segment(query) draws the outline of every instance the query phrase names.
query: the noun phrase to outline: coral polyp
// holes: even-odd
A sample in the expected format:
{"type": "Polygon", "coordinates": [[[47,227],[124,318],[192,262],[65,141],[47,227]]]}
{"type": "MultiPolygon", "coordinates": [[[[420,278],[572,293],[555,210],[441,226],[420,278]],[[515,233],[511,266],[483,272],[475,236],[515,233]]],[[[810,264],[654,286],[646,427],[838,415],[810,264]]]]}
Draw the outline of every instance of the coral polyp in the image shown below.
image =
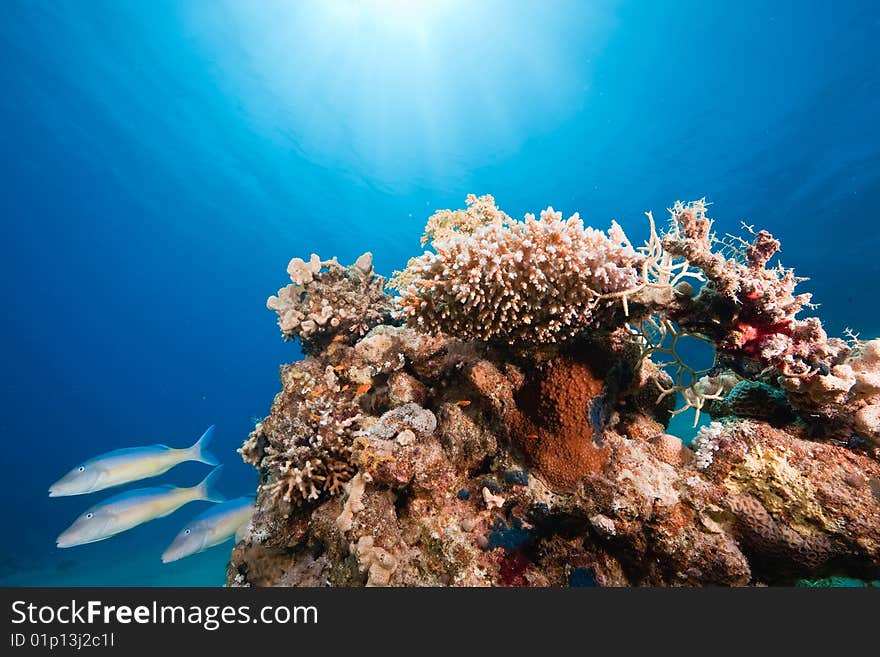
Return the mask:
{"type": "Polygon", "coordinates": [[[308,356],[282,369],[282,390],[240,452],[260,473],[257,508],[250,533],[235,547],[228,574],[229,584],[272,585],[402,586],[735,585],[786,584],[835,578],[872,578],[880,566],[880,341],[828,337],[819,318],[800,315],[815,308],[808,293],[794,291],[802,279],[774,261],[781,244],[769,232],[746,227],[746,236],[717,238],[704,201],[673,204],[665,233],[648,213],[648,239],[635,249],[616,222],[605,232],[585,226],[576,213],[567,219],[551,208],[518,222],[497,208],[492,196],[471,196],[464,210],[440,210],[429,219],[421,245],[432,249],[410,260],[391,282],[398,296],[385,292],[366,255],[347,270],[333,261],[291,260],[291,284],[270,300],[286,338],[299,337],[308,356]],[[708,416],[692,442],[671,433],[670,418],[693,410],[695,423],[708,416]],[[689,338],[712,348],[712,366],[695,367],[681,346],[689,338]]]}
{"type": "MultiPolygon", "coordinates": [[[[508,221],[491,203],[491,197],[481,197],[480,213],[471,212],[464,215],[469,221],[450,227],[446,210],[430,218],[427,232],[434,250],[412,260],[394,282],[401,291],[399,303],[410,325],[428,333],[456,335],[463,338],[510,343],[560,342],[595,325],[602,316],[601,307],[608,304],[608,296],[634,287],[638,280],[637,266],[641,260],[618,224],[612,223],[608,233],[584,226],[577,213],[566,219],[551,207],[541,212],[540,219],[528,214],[522,222],[508,221]]],[[[479,201],[473,197],[468,198],[472,206],[479,201]]]]}

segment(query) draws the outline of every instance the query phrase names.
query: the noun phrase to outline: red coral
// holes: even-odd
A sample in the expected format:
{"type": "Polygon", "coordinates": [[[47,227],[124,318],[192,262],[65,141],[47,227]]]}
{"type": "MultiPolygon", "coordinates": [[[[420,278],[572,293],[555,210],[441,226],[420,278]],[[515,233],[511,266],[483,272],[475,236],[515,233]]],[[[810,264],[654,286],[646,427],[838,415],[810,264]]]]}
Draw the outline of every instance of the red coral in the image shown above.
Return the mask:
{"type": "Polygon", "coordinates": [[[525,574],[531,562],[520,549],[515,551],[506,553],[499,559],[499,569],[500,585],[511,587],[527,586],[528,584],[525,574]]]}
{"type": "Polygon", "coordinates": [[[791,329],[792,319],[785,319],[778,322],[763,325],[755,323],[739,322],[735,325],[735,331],[732,335],[735,346],[744,353],[750,356],[759,357],[766,339],[776,335],[791,337],[792,333],[791,329]]]}

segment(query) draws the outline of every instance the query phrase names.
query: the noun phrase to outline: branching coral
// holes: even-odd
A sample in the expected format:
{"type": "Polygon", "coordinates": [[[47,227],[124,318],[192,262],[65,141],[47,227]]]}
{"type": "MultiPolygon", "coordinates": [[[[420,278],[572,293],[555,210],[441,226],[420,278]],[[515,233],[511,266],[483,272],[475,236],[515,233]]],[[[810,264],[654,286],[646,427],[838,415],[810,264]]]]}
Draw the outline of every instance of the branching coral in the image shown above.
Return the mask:
{"type": "MultiPolygon", "coordinates": [[[[681,392],[687,407],[695,407],[698,415],[706,401],[718,401],[732,389],[719,387],[714,379],[727,367],[747,379],[732,398],[710,405],[712,412],[728,413],[737,408],[747,415],[782,421],[790,418],[790,409],[781,389],[788,391],[791,404],[814,423],[851,428],[871,441],[880,442],[880,416],[871,386],[857,385],[852,364],[862,362],[843,339],[828,338],[818,317],[797,318],[804,308],[814,308],[808,293],[795,294],[794,289],[803,279],[780,265],[768,266],[781,245],[769,232],[744,225],[752,241],[728,234],[720,240],[712,230],[713,221],[706,214],[706,202],[702,200],[687,204],[679,202],[670,210],[671,224],[667,232],[659,236],[650,215],[651,235],[643,251],[640,286],[619,294],[635,308],[631,322],[648,355],[662,350],[645,335],[644,325],[665,328],[664,334],[686,335],[712,343],[718,358],[711,377],[697,374],[672,352],[669,366],[677,381],[667,393],[681,392]],[[686,279],[702,278],[706,281],[697,295],[686,279]],[[759,408],[765,399],[767,408],[759,408]]],[[[864,365],[856,364],[855,369],[872,370],[870,355],[864,365]]]]}
{"type": "Polygon", "coordinates": [[[709,370],[695,370],[685,362],[679,352],[678,342],[683,338],[690,338],[705,342],[711,342],[702,336],[681,331],[677,326],[662,314],[647,316],[630,328],[642,348],[641,357],[645,359],[657,354],[662,355],[666,360],[654,363],[658,367],[672,372],[673,381],[671,385],[665,387],[658,378],[654,380],[660,392],[657,401],[658,405],[665,397],[681,393],[685,405],[671,412],[674,416],[691,408],[695,409],[694,427],[698,424],[702,409],[709,400],[723,400],[723,383],[711,388],[711,381],[707,377],[709,370]]]}
{"type": "MultiPolygon", "coordinates": [[[[700,201],[686,205],[678,202],[671,211],[674,228],[661,238],[663,252],[685,259],[704,274],[707,281],[695,299],[679,299],[665,309],[665,313],[687,332],[706,336],[715,345],[720,362],[762,379],[763,391],[753,387],[748,391],[767,393],[775,399],[779,397],[768,384],[776,377],[779,386],[787,392],[791,406],[809,421],[846,438],[849,430],[880,445],[880,374],[880,358],[874,355],[876,341],[849,344],[843,339],[829,338],[817,317],[797,318],[802,309],[815,308],[808,293],[794,294],[795,285],[804,280],[782,266],[767,267],[781,245],[770,233],[745,226],[752,237],[751,242],[728,235],[725,240],[719,240],[712,231],[712,220],[707,217],[705,202],[700,201]]],[[[781,419],[787,415],[787,404],[774,400],[781,419]]]]}
{"type": "Polygon", "coordinates": [[[712,231],[712,220],[706,216],[706,204],[702,200],[688,204],[676,203],[671,211],[674,228],[662,237],[662,247],[665,252],[683,258],[703,273],[707,281],[697,298],[674,313],[673,318],[690,331],[700,333],[712,339],[719,351],[733,358],[758,359],[764,364],[776,367],[785,374],[802,375],[811,371],[823,346],[816,331],[815,320],[798,320],[794,317],[805,307],[811,307],[809,293],[794,295],[794,288],[803,278],[796,277],[792,270],[779,266],[768,269],[767,264],[779,249],[779,242],[766,230],[755,233],[752,243],[746,243],[729,257],[725,253],[731,249],[724,245],[718,251],[714,248],[720,243],[712,231]]]}
{"type": "Polygon", "coordinates": [[[282,374],[288,388],[301,390],[301,394],[280,393],[273,406],[284,411],[275,412],[256,426],[249,439],[240,450],[245,460],[261,467],[266,476],[261,488],[274,502],[284,515],[305,502],[317,500],[324,494],[333,495],[341,491],[343,484],[353,476],[355,469],[351,462],[351,443],[355,432],[359,430],[362,416],[354,398],[338,398],[341,388],[332,369],[322,372],[318,363],[309,360],[286,367],[282,374]]]}
{"type": "Polygon", "coordinates": [[[533,344],[562,341],[596,324],[599,305],[608,305],[610,296],[636,286],[641,258],[632,247],[619,225],[613,223],[608,233],[585,227],[576,213],[564,221],[561,214],[548,207],[538,219],[527,214],[524,221],[511,223],[484,196],[479,212],[465,212],[465,219],[451,228],[447,210],[439,220],[432,216],[426,235],[433,236],[434,253],[428,252],[410,261],[407,268],[393,282],[401,292],[400,305],[409,323],[420,330],[434,334],[444,333],[465,339],[533,344]]]}
{"type": "Polygon", "coordinates": [[[368,252],[359,257],[351,267],[342,267],[335,258],[323,261],[314,253],[308,262],[294,257],[286,268],[293,283],[282,288],[267,300],[267,307],[279,314],[278,322],[285,339],[299,338],[305,352],[312,353],[323,347],[337,334],[352,340],[364,335],[371,327],[387,321],[391,312],[390,298],[384,292],[385,279],[373,272],[372,255],[368,252]]]}
{"type": "Polygon", "coordinates": [[[423,247],[430,243],[445,241],[455,236],[468,235],[473,233],[479,228],[490,225],[502,227],[511,225],[515,221],[496,207],[494,197],[490,195],[477,196],[473,194],[469,194],[466,199],[466,210],[439,210],[428,219],[421,241],[423,247]]]}
{"type": "MultiPolygon", "coordinates": [[[[492,225],[502,227],[515,223],[508,215],[496,207],[494,197],[490,195],[477,196],[470,193],[466,198],[466,208],[462,210],[439,210],[429,217],[420,241],[422,247],[434,242],[443,242],[453,237],[469,235],[482,226],[492,225]]],[[[404,271],[395,271],[389,282],[389,287],[393,289],[404,290],[418,278],[418,258],[410,258],[404,271]]]]}

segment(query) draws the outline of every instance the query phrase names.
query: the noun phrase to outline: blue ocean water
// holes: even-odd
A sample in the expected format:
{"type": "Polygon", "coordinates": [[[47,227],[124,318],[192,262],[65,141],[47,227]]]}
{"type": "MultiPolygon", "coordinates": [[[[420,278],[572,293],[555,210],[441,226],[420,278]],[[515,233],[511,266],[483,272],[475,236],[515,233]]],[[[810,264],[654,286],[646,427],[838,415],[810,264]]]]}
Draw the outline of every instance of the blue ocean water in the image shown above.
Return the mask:
{"type": "MultiPolygon", "coordinates": [[[[253,492],[257,475],[234,453],[278,389],[277,366],[300,356],[296,344],[282,342],[264,299],[284,284],[287,260],[314,252],[348,262],[369,248],[381,273],[389,274],[417,252],[423,222],[435,209],[462,207],[466,193],[489,194],[513,217],[551,205],[603,228],[615,217],[635,242],[646,235],[645,210],[660,216],[675,201],[707,197],[719,232],[735,231],[742,221],[769,229],[783,241],[782,261],[806,277],[829,333],[850,327],[868,337],[880,335],[880,234],[875,213],[880,197],[880,7],[876,2],[641,1],[362,0],[292,1],[9,1],[0,4],[0,136],[3,154],[0,181],[0,294],[3,300],[0,432],[3,438],[3,535],[0,544],[0,585],[221,585],[230,544],[165,566],[159,557],[185,521],[206,508],[202,502],[103,542],[59,551],[54,538],[84,509],[103,495],[48,499],[47,487],[77,462],[110,449],[156,442],[188,446],[211,424],[217,424],[216,452],[227,465],[220,488],[230,497],[253,492]]],[[[190,486],[207,474],[207,466],[187,463],[164,475],[160,481],[190,486]]]]}

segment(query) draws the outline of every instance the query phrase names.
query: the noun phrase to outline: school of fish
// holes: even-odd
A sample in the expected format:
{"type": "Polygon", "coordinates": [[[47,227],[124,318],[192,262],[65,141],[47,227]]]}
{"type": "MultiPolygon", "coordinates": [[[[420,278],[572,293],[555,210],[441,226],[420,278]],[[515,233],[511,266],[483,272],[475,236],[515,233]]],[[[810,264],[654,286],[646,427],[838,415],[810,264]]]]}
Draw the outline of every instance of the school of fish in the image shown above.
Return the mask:
{"type": "Polygon", "coordinates": [[[168,563],[195,554],[240,535],[247,529],[254,507],[254,496],[246,496],[228,500],[216,490],[216,482],[223,467],[208,449],[215,428],[212,424],[193,445],[187,448],[172,448],[162,444],[113,450],[82,462],[49,487],[49,497],[83,495],[161,475],[180,463],[192,461],[216,466],[199,484],[189,487],[166,485],[132,489],[107,498],[84,511],[56,540],[57,548],[68,548],[104,540],[155,519],[167,516],[190,502],[207,501],[215,505],[191,520],[179,533],[162,555],[163,562],[168,563]]]}

